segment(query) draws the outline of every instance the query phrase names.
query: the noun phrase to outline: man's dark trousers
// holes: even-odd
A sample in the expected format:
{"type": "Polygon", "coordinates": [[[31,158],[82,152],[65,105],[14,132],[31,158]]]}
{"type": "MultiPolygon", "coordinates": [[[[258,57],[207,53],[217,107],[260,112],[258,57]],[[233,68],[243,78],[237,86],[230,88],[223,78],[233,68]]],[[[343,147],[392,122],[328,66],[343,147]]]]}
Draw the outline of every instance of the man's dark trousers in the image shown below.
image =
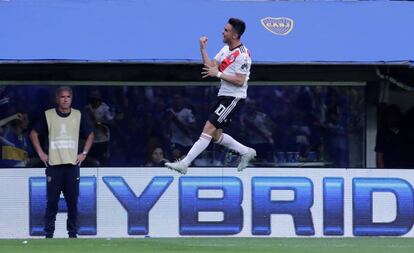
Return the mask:
{"type": "Polygon", "coordinates": [[[45,231],[46,237],[52,237],[55,229],[55,222],[58,209],[58,203],[62,191],[67,205],[68,216],[67,221],[67,230],[70,237],[76,237],[77,233],[77,205],[79,193],[79,189],[80,171],[79,166],[70,164],[66,164],[62,165],[57,165],[46,167],[47,196],[47,203],[45,219],[45,231]]]}

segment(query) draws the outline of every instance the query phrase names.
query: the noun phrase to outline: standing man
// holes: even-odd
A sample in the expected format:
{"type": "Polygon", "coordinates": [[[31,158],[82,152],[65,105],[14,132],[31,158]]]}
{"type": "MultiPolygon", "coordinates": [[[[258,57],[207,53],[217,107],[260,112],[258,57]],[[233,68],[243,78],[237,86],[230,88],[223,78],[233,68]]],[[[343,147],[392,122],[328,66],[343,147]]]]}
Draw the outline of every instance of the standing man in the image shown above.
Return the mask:
{"type": "Polygon", "coordinates": [[[200,47],[202,58],[204,65],[202,73],[202,78],[211,77],[215,77],[221,80],[221,84],[217,99],[212,109],[208,120],[205,124],[203,131],[200,137],[194,144],[185,158],[180,161],[172,163],[166,163],[167,167],[180,173],[185,174],[189,165],[199,154],[207,148],[212,139],[217,143],[237,152],[242,156],[238,167],[238,171],[244,170],[248,164],[256,155],[256,150],[245,146],[223,132],[223,128],[228,126],[234,114],[239,111],[247,95],[247,84],[250,73],[251,61],[250,54],[246,47],[241,43],[240,39],[245,30],[245,24],[242,20],[234,18],[230,18],[222,31],[223,41],[226,44],[212,60],[208,56],[206,48],[208,37],[200,37],[200,47]]]}
{"type": "Polygon", "coordinates": [[[79,193],[80,167],[92,145],[94,136],[91,126],[83,118],[80,111],[75,109],[71,108],[73,94],[70,87],[65,86],[57,88],[56,95],[56,99],[57,107],[47,110],[44,115],[31,132],[30,135],[34,148],[46,167],[47,185],[47,203],[45,219],[45,230],[46,238],[53,238],[53,234],[55,229],[55,221],[58,210],[58,202],[62,191],[68,208],[67,229],[69,238],[77,238],[77,205],[79,193]],[[39,135],[48,132],[48,153],[45,153],[40,144],[39,135]],[[81,130],[86,140],[82,153],[78,154],[79,134],[81,130]]]}

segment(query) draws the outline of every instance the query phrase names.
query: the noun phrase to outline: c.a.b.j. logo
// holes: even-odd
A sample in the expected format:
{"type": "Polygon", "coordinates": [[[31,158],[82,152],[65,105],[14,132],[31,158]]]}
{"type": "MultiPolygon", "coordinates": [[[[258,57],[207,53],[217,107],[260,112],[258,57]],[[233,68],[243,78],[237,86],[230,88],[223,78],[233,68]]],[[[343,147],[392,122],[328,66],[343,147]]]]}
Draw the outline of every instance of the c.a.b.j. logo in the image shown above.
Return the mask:
{"type": "Polygon", "coordinates": [[[262,19],[261,20],[261,24],[269,31],[274,34],[283,36],[288,34],[292,31],[294,23],[295,22],[291,19],[286,17],[280,17],[276,18],[272,17],[266,17],[262,19]]]}

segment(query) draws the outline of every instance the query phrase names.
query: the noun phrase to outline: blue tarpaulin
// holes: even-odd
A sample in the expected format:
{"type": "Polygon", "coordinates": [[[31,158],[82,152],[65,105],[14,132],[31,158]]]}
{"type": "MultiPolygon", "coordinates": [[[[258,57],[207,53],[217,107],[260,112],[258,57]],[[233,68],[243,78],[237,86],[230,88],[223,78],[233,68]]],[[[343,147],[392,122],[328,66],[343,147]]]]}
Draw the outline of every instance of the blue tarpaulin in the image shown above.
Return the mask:
{"type": "Polygon", "coordinates": [[[251,52],[254,62],[275,64],[304,63],[412,64],[414,60],[414,2],[386,2],[382,1],[352,2],[320,2],[194,1],[177,0],[173,1],[159,0],[84,0],[0,0],[0,61],[91,61],[95,62],[118,61],[174,63],[201,62],[198,38],[203,35],[209,37],[208,51],[211,57],[222,47],[222,29],[229,17],[238,17],[246,21],[247,29],[242,39],[251,52]],[[278,34],[289,31],[286,35],[278,34]]]}

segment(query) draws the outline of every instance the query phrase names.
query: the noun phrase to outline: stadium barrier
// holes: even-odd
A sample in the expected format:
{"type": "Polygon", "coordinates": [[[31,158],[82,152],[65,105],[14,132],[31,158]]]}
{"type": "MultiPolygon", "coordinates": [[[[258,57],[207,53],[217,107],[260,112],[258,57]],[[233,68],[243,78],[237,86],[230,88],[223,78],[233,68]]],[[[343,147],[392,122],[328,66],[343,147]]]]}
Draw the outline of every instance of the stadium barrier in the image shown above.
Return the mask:
{"type": "MultiPolygon", "coordinates": [[[[339,169],[269,168],[249,168],[241,173],[234,168],[192,168],[187,175],[181,176],[164,168],[82,168],[81,173],[79,208],[79,232],[81,236],[106,238],[113,237],[184,237],[207,236],[248,237],[317,237],[394,236],[413,237],[414,207],[414,196],[413,192],[414,170],[339,169]]],[[[43,235],[43,219],[46,202],[45,190],[46,182],[44,169],[1,169],[0,174],[0,238],[35,238],[43,235]]],[[[66,223],[65,204],[62,198],[56,223],[55,237],[66,237],[66,223]]]]}

